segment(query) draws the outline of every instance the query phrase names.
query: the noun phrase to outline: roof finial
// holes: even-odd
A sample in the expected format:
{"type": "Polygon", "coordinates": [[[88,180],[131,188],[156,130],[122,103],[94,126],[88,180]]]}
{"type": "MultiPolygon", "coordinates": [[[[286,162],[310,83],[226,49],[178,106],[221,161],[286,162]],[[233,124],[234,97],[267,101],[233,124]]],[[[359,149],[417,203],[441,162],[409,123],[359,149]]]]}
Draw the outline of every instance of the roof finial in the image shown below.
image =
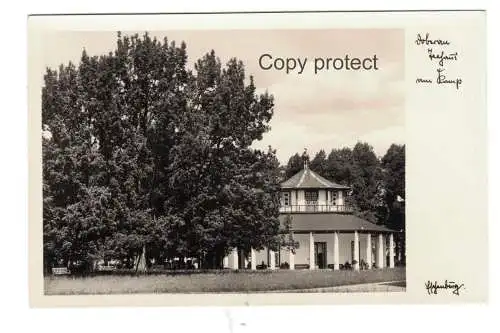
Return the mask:
{"type": "Polygon", "coordinates": [[[304,151],[302,157],[304,168],[305,170],[308,169],[309,163],[309,156],[307,152],[307,148],[304,148],[304,151]]]}

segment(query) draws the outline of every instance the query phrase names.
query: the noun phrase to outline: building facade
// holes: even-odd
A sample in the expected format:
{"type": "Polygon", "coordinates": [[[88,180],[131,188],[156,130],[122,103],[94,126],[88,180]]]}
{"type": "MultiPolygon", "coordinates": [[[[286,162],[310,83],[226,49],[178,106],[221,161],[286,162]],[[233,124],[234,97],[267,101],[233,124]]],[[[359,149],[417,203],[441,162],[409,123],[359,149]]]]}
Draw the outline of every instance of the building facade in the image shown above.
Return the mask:
{"type": "Polygon", "coordinates": [[[255,269],[262,267],[270,269],[286,268],[291,269],[332,269],[336,270],[347,268],[356,270],[389,267],[395,267],[396,249],[394,238],[395,231],[380,225],[375,224],[355,216],[347,201],[350,188],[327,180],[309,168],[308,159],[304,159],[304,168],[292,177],[281,183],[281,195],[280,218],[281,224],[289,223],[293,239],[298,246],[295,250],[287,249],[281,249],[276,252],[266,249],[262,251],[252,250],[246,255],[234,249],[224,260],[224,267],[236,269],[246,268],[255,269]]]}

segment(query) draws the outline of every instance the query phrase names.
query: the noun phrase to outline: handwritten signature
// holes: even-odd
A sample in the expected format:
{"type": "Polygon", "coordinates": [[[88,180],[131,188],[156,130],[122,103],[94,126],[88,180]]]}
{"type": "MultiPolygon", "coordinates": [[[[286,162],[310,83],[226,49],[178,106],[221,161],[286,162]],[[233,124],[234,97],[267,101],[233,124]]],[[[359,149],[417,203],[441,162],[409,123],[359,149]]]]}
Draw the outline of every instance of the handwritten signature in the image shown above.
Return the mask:
{"type": "Polygon", "coordinates": [[[451,289],[452,293],[455,295],[459,296],[460,294],[460,290],[465,288],[463,283],[460,284],[453,281],[451,281],[445,280],[445,284],[440,284],[439,285],[437,281],[431,282],[429,279],[425,284],[425,286],[429,295],[436,294],[434,295],[438,294],[438,290],[443,289],[448,290],[446,289],[451,289]]]}

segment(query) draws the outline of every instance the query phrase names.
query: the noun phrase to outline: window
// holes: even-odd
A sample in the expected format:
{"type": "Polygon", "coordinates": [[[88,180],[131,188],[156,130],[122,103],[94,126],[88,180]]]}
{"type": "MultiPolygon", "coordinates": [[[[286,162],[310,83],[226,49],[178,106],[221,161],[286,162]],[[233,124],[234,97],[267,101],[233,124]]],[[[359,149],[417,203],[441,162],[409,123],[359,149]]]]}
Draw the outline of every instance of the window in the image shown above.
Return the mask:
{"type": "Polygon", "coordinates": [[[306,204],[314,203],[316,204],[318,200],[318,191],[305,191],[305,196],[306,204]]]}
{"type": "Polygon", "coordinates": [[[331,204],[335,206],[336,204],[337,206],[337,191],[333,191],[331,194],[331,204]]]}
{"type": "Polygon", "coordinates": [[[284,192],[283,195],[283,202],[284,206],[289,206],[290,204],[290,192],[284,192]]]}

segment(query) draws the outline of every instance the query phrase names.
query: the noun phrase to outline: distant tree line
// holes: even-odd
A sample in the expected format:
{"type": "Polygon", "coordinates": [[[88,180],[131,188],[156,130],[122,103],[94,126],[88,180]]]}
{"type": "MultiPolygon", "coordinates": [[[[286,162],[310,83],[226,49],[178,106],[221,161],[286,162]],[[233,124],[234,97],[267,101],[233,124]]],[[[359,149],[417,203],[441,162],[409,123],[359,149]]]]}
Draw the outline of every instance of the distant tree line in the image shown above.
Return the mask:
{"type": "Polygon", "coordinates": [[[152,38],[148,34],[128,36],[117,35],[116,50],[105,55],[91,56],[84,51],[78,64],[61,65],[58,70],[47,68],[42,95],[43,181],[43,251],[45,268],[77,265],[91,271],[97,259],[118,259],[132,263],[137,270],[144,270],[153,258],[160,263],[170,258],[199,258],[204,268],[220,267],[224,256],[234,247],[247,251],[252,247],[258,250],[264,247],[276,248],[280,242],[279,205],[279,164],[273,150],[263,151],[252,149],[251,145],[269,130],[269,122],[273,115],[273,96],[257,93],[252,77],[246,78],[243,63],[233,58],[224,67],[213,51],[196,61],[194,71],[187,69],[186,45],[152,38]]]}
{"type": "MultiPolygon", "coordinates": [[[[320,150],[310,162],[310,168],[322,176],[334,182],[351,187],[352,192],[347,201],[355,210],[355,214],[372,222],[385,225],[392,229],[400,231],[405,229],[405,211],[404,207],[405,189],[405,145],[392,144],[382,158],[378,158],[374,152],[373,147],[366,143],[358,142],[352,149],[348,147],[337,149],[332,149],[327,156],[325,150],[320,150]]],[[[286,166],[282,166],[282,170],[287,178],[300,171],[303,167],[302,157],[296,152],[289,160],[286,166]]]]}

